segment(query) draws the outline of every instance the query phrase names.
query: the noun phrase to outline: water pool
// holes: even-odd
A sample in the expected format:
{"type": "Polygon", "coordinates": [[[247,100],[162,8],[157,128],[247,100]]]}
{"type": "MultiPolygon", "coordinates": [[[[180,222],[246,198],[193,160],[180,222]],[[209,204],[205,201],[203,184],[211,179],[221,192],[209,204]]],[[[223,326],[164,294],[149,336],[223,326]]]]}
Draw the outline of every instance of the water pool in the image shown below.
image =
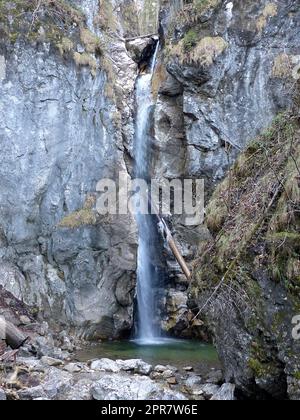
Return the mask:
{"type": "Polygon", "coordinates": [[[96,345],[92,345],[79,351],[76,356],[77,361],[86,362],[90,360],[102,358],[107,358],[115,360],[120,359],[124,360],[129,359],[141,359],[154,365],[159,364],[175,366],[180,369],[189,366],[193,367],[195,371],[204,372],[208,371],[213,368],[220,368],[219,359],[215,348],[211,345],[191,340],[160,339],[159,341],[147,344],[142,343],[138,341],[128,341],[104,342],[96,345]]]}

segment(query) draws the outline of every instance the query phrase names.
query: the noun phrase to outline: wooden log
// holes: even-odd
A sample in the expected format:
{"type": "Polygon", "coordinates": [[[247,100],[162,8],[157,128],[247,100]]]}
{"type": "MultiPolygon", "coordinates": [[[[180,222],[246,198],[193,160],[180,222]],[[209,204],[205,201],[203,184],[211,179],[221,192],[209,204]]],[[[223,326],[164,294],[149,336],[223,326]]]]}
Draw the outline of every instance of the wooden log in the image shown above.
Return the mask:
{"type": "Polygon", "coordinates": [[[165,221],[161,216],[158,209],[154,203],[151,203],[152,208],[157,217],[159,226],[160,226],[161,231],[171,250],[174,256],[181,268],[183,272],[187,279],[188,280],[190,281],[192,276],[190,271],[175,242],[171,232],[168,227],[166,222],[165,221]]]}
{"type": "Polygon", "coordinates": [[[188,280],[192,279],[191,278],[191,273],[185,262],[184,258],[183,258],[178,249],[173,238],[168,239],[168,243],[175,257],[188,280]]]}
{"type": "Polygon", "coordinates": [[[133,41],[137,39],[141,39],[150,38],[157,36],[157,37],[160,36],[156,33],[151,33],[153,34],[142,35],[134,37],[129,38],[125,38],[125,42],[128,42],[133,41]]]}
{"type": "Polygon", "coordinates": [[[191,273],[183,257],[178,249],[178,248],[168,227],[164,219],[160,218],[165,232],[166,234],[166,239],[175,258],[179,264],[183,272],[189,281],[191,278],[191,273]]]}
{"type": "Polygon", "coordinates": [[[5,328],[4,335],[5,333],[5,338],[4,338],[6,343],[12,350],[16,350],[20,348],[23,344],[24,345],[29,338],[29,336],[26,336],[20,329],[16,327],[11,323],[5,320],[4,321],[5,328]]]}

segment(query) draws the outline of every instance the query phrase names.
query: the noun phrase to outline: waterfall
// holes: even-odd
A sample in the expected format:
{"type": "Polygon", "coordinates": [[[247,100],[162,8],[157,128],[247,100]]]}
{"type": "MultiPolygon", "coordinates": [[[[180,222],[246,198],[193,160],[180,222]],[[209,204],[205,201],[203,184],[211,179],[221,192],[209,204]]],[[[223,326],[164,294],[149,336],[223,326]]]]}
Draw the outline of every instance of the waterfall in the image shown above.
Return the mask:
{"type": "MultiPolygon", "coordinates": [[[[160,329],[155,321],[156,313],[157,300],[155,296],[155,289],[159,282],[159,276],[157,268],[155,266],[155,241],[156,231],[152,216],[137,214],[136,218],[138,226],[139,234],[138,264],[137,275],[137,300],[138,322],[138,340],[140,344],[152,344],[157,341],[160,334],[160,329]]],[[[148,72],[139,76],[136,83],[136,102],[137,108],[135,142],[135,174],[137,178],[148,180],[150,176],[150,152],[152,112],[154,104],[152,93],[152,79],[155,68],[156,60],[159,47],[159,43],[157,43],[156,49],[149,67],[148,72]]]]}

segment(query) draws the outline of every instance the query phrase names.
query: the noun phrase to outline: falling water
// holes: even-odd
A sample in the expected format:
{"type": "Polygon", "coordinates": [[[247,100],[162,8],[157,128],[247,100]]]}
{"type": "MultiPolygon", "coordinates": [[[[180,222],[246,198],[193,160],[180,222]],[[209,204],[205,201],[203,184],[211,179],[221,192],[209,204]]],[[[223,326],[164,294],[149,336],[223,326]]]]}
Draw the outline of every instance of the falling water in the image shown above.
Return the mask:
{"type": "MultiPolygon", "coordinates": [[[[137,221],[139,233],[138,268],[137,273],[138,277],[137,292],[138,320],[138,342],[141,344],[149,344],[157,342],[160,332],[156,320],[156,305],[155,290],[159,280],[157,268],[155,266],[155,226],[151,216],[137,214],[137,221]]],[[[150,151],[152,112],[154,104],[152,93],[152,79],[155,67],[159,45],[158,43],[148,72],[139,76],[136,85],[136,97],[137,111],[136,122],[135,167],[136,177],[147,180],[150,175],[150,151]]]]}

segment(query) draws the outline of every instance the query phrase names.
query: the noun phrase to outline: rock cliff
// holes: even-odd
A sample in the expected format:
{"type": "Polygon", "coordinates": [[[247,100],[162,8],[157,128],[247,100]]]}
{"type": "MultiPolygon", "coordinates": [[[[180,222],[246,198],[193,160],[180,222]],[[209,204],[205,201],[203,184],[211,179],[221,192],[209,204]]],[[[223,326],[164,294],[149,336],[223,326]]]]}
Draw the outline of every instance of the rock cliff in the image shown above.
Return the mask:
{"type": "MultiPolygon", "coordinates": [[[[142,69],[157,40],[156,33],[160,35],[160,50],[153,80],[153,93],[156,103],[153,111],[152,176],[160,181],[197,177],[206,180],[207,225],[187,226],[181,217],[173,216],[168,221],[181,252],[190,264],[209,242],[209,251],[204,258],[196,261],[194,279],[190,289],[168,249],[160,250],[166,261],[169,277],[161,294],[162,328],[173,335],[205,337],[209,329],[213,334],[223,363],[227,381],[234,381],[243,396],[299,397],[299,349],[286,333],[298,307],[299,251],[297,247],[297,217],[273,231],[271,222],[282,206],[288,219],[291,212],[289,198],[296,204],[299,197],[288,146],[292,127],[296,144],[299,139],[295,110],[282,120],[277,120],[254,148],[252,141],[269,127],[279,113],[292,107],[299,64],[299,0],[222,1],[218,0],[97,0],[49,1],[10,0],[0,2],[0,284],[41,318],[54,324],[61,323],[86,339],[115,338],[129,335],[133,326],[134,300],[136,282],[137,232],[136,224],[131,216],[102,218],[95,212],[96,184],[101,178],[117,178],[120,171],[131,177],[133,169],[135,116],[134,89],[138,68],[142,69]],[[221,306],[207,305],[197,319],[195,307],[201,308],[231,266],[232,261],[237,262],[232,282],[217,290],[219,302],[225,299],[229,290],[242,300],[241,307],[233,302],[229,318],[220,313],[221,306]],[[254,224],[259,223],[261,236],[242,226],[254,224]],[[243,258],[235,253],[237,241],[242,241],[243,258]],[[228,253],[214,243],[220,235],[228,253]],[[288,256],[281,256],[282,242],[287,246],[288,256]],[[258,184],[269,195],[262,201],[258,184]],[[276,259],[277,274],[268,272],[276,259]],[[241,288],[250,293],[250,303],[241,292],[241,288]],[[267,207],[268,212],[262,221],[258,215],[267,207]],[[283,156],[274,162],[272,153],[283,156]],[[228,173],[225,183],[215,189],[228,173]],[[284,193],[292,188],[284,202],[284,193]],[[233,201],[245,197],[245,203],[233,201]],[[248,201],[254,213],[248,213],[248,201]],[[282,143],[275,141],[278,132],[282,143]],[[258,159],[252,164],[253,153],[258,159]],[[255,194],[250,201],[251,189],[255,194]]],[[[293,158],[299,162],[297,146],[293,158]]]]}

